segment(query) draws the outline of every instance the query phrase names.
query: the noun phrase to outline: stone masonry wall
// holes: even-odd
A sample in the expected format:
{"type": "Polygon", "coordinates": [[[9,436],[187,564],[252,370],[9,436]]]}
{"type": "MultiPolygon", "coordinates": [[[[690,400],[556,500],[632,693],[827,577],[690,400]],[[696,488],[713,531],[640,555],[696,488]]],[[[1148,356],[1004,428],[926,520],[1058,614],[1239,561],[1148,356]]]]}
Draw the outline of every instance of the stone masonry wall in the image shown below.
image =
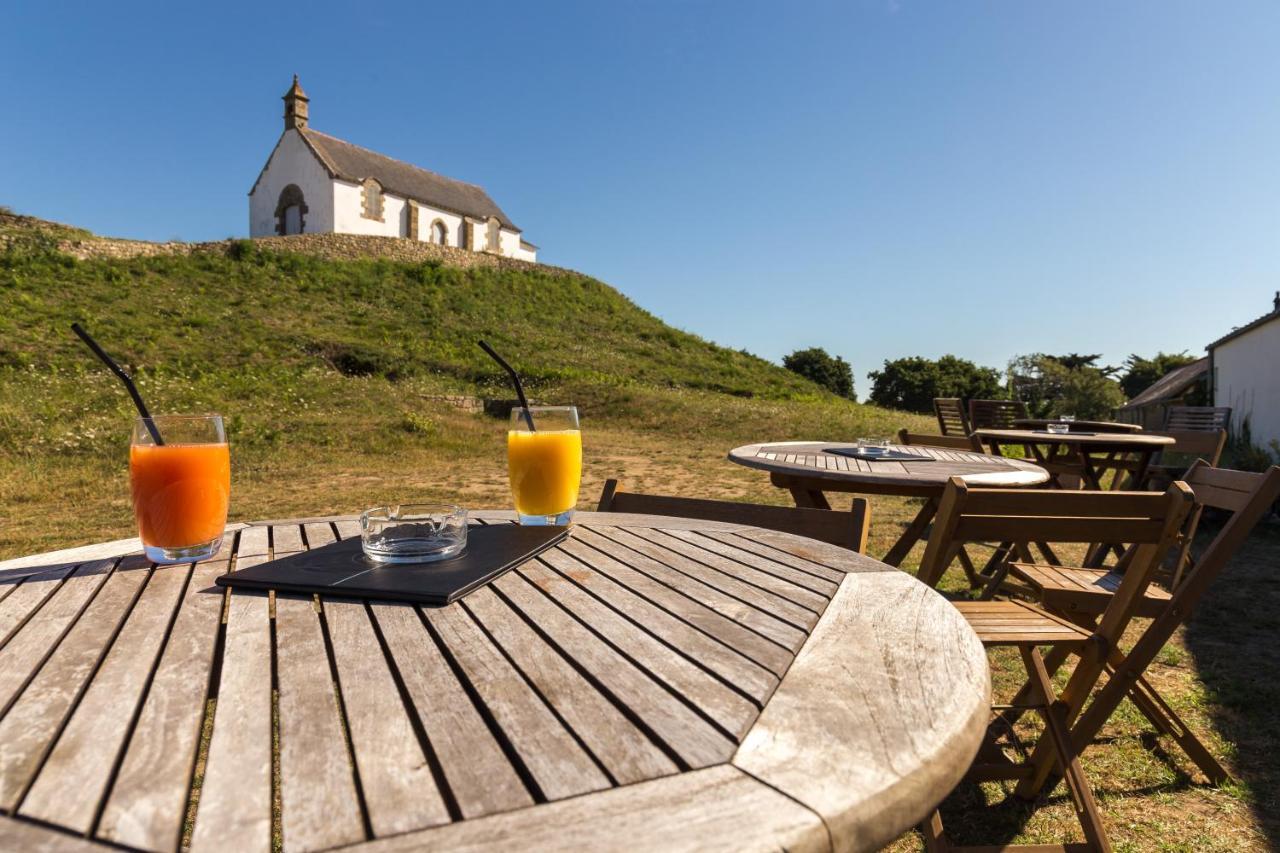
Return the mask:
{"type": "MultiPolygon", "coordinates": [[[[269,251],[305,254],[336,260],[378,258],[411,263],[438,261],[445,265],[464,269],[479,268],[534,270],[556,274],[582,275],[576,271],[482,252],[478,252],[403,238],[363,235],[325,233],[253,238],[250,242],[256,247],[269,251]]],[[[234,243],[241,242],[233,239],[201,243],[167,242],[160,243],[114,238],[81,236],[65,226],[0,212],[0,250],[11,238],[2,233],[5,225],[21,225],[30,230],[36,222],[45,227],[39,228],[57,241],[58,250],[82,260],[115,259],[201,254],[228,255],[234,243]]]]}

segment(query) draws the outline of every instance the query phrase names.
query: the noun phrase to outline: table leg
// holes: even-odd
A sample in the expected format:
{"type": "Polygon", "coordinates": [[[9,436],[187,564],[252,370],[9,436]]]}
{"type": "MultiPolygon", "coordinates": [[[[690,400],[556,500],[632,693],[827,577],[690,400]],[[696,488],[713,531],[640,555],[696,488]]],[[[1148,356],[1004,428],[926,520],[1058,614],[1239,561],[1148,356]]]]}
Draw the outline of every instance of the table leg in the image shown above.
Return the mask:
{"type": "Polygon", "coordinates": [[[881,560],[891,566],[898,567],[918,541],[922,539],[925,531],[935,515],[939,505],[938,499],[932,497],[927,499],[917,515],[912,521],[901,536],[881,560]]]}
{"type": "Polygon", "coordinates": [[[804,488],[792,486],[789,490],[797,507],[830,510],[832,507],[821,490],[804,488]]]}

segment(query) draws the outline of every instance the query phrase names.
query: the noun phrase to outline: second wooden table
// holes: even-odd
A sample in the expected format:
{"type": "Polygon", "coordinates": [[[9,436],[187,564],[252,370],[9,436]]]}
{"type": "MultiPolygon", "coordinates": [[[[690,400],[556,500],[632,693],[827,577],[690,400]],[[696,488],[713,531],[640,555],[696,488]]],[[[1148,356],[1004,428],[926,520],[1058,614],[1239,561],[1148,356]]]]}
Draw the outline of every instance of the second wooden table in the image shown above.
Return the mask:
{"type": "Polygon", "coordinates": [[[893,450],[919,457],[919,461],[866,461],[831,452],[835,449],[851,449],[854,445],[837,442],[781,442],[741,446],[730,451],[729,459],[735,463],[769,472],[773,485],[790,490],[797,506],[831,509],[825,491],[926,498],[916,517],[882,559],[891,566],[899,566],[916,542],[921,540],[937,510],[944,487],[951,477],[958,476],[970,485],[992,487],[1029,487],[1047,482],[1049,474],[1040,466],[1019,460],[977,453],[924,446],[892,446],[893,450]]]}

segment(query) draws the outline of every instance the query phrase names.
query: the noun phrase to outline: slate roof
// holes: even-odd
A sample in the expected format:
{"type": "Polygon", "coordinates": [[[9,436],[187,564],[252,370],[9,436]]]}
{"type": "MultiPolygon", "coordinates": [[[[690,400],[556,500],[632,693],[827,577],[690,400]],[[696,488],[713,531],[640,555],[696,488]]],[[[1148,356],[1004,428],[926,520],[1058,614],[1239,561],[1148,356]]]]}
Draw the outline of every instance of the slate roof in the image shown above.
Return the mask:
{"type": "Polygon", "coordinates": [[[452,179],[349,143],[306,127],[298,131],[332,176],[359,183],[369,178],[375,179],[385,191],[446,211],[482,219],[495,216],[502,226],[513,231],[521,231],[481,187],[452,179]]]}
{"type": "Polygon", "coordinates": [[[1171,371],[1128,401],[1120,410],[1138,408],[1166,400],[1176,398],[1208,372],[1208,356],[1171,371]]]}
{"type": "Polygon", "coordinates": [[[1209,344],[1206,349],[1210,350],[1232,339],[1250,331],[1273,320],[1280,319],[1280,292],[1277,292],[1275,299],[1275,307],[1273,311],[1251,322],[1244,326],[1233,329],[1232,331],[1209,344]]]}

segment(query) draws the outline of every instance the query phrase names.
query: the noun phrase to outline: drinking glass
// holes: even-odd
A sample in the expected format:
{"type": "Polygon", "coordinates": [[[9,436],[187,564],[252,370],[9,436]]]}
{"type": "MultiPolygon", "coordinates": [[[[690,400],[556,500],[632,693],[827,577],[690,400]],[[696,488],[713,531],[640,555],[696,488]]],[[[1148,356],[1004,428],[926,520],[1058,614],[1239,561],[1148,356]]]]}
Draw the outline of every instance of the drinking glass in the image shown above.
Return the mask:
{"type": "Polygon", "coordinates": [[[508,436],[508,463],[510,484],[519,523],[523,525],[567,525],[570,521],[578,498],[582,465],[582,446],[577,409],[572,406],[532,406],[527,409],[520,407],[513,408],[508,436]],[[529,416],[533,422],[530,429],[529,416]]]}
{"type": "Polygon", "coordinates": [[[1066,434],[1070,432],[1070,424],[1066,422],[1050,422],[1046,424],[1046,431],[1053,434],[1066,434]]]}
{"type": "Polygon", "coordinates": [[[218,551],[227,519],[230,488],[229,448],[221,415],[171,415],[135,419],[130,450],[130,472],[132,499],[140,535],[147,558],[157,563],[189,562],[209,558],[218,551]],[[163,444],[156,444],[152,430],[159,434],[163,444]]]}
{"type": "Polygon", "coordinates": [[[1064,414],[1059,416],[1059,420],[1064,423],[1070,424],[1075,422],[1076,418],[1075,414],[1064,414]]]}

